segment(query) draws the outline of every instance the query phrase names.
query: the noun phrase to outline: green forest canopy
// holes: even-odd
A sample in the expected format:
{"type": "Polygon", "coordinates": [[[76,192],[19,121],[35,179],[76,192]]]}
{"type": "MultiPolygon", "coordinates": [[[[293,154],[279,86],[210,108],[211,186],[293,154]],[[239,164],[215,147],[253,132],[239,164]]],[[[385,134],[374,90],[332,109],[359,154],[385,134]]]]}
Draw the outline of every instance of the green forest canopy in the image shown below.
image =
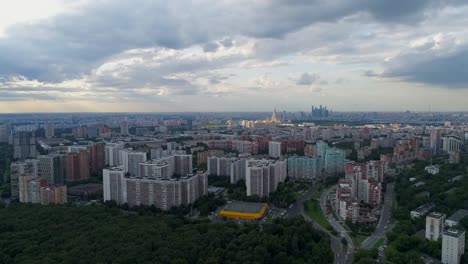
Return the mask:
{"type": "Polygon", "coordinates": [[[239,225],[232,222],[215,224],[204,221],[195,222],[184,218],[169,215],[151,216],[123,213],[119,209],[102,206],[70,207],[60,206],[17,205],[0,210],[0,263],[211,263],[333,263],[333,254],[329,245],[329,239],[301,218],[288,219],[264,224],[262,228],[256,224],[239,225]]]}

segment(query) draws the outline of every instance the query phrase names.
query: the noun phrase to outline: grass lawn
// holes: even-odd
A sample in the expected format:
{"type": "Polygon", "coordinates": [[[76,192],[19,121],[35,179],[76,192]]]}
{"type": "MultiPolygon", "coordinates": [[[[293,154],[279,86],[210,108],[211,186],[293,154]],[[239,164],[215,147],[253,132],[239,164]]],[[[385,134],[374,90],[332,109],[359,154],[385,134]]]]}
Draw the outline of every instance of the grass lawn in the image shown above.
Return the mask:
{"type": "Polygon", "coordinates": [[[361,243],[367,238],[367,236],[359,235],[352,236],[354,235],[350,236],[352,237],[353,241],[356,246],[360,247],[361,243]]]}
{"type": "Polygon", "coordinates": [[[312,199],[307,201],[304,204],[304,210],[306,215],[307,215],[317,223],[321,225],[323,227],[329,230],[333,229],[322,212],[320,206],[319,201],[315,200],[316,199],[312,199]]]}
{"type": "Polygon", "coordinates": [[[383,238],[380,239],[375,243],[373,248],[376,249],[377,249],[382,245],[385,240],[384,236],[383,238]]]}
{"type": "Polygon", "coordinates": [[[319,200],[321,195],[321,193],[317,191],[316,191],[312,194],[312,198],[316,200],[319,200]]]}

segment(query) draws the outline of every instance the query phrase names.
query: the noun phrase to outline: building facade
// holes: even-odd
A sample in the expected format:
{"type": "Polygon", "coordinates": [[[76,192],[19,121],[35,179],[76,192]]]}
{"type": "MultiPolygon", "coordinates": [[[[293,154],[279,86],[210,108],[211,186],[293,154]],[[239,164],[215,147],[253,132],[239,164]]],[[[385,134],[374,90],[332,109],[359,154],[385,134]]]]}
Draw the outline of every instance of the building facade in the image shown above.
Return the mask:
{"type": "Polygon", "coordinates": [[[432,241],[438,241],[442,236],[444,229],[444,223],[446,216],[447,215],[437,212],[433,212],[426,216],[426,221],[425,238],[432,241]]]}
{"type": "Polygon", "coordinates": [[[465,231],[454,229],[448,229],[443,233],[442,244],[442,251],[441,262],[444,264],[459,264],[462,256],[464,254],[465,246],[465,231]]]}

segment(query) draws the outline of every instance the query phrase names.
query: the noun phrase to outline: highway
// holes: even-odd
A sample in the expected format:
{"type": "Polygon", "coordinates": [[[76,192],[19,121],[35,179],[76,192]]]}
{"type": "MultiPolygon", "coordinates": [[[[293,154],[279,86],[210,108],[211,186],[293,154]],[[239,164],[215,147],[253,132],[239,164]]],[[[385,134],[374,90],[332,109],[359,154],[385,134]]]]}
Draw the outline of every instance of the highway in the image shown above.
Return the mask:
{"type": "Polygon", "coordinates": [[[392,207],[393,199],[394,187],[394,183],[387,184],[386,189],[384,196],[384,202],[382,207],[381,214],[379,221],[375,230],[366,240],[362,242],[361,247],[367,249],[371,249],[379,239],[383,238],[387,232],[391,230],[392,226],[390,223],[390,216],[392,207]]]}

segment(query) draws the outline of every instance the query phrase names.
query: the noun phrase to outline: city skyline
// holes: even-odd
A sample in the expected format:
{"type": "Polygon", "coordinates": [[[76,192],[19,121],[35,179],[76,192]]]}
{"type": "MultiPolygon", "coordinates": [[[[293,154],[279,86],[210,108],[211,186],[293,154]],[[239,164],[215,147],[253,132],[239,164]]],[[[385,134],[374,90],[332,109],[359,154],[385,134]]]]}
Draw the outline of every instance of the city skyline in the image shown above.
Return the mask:
{"type": "Polygon", "coordinates": [[[466,67],[468,44],[468,4],[464,1],[395,1],[389,2],[332,0],[322,3],[304,1],[291,3],[287,1],[260,1],[244,3],[240,1],[220,1],[215,4],[205,1],[188,2],[143,1],[136,3],[129,1],[75,1],[47,0],[39,2],[22,0],[18,1],[2,1],[0,8],[0,113],[41,112],[189,112],[270,111],[274,108],[290,111],[309,111],[311,105],[327,105],[335,111],[409,111],[421,112],[432,111],[468,111],[468,74],[466,67]],[[197,11],[185,13],[185,9],[197,11]]]}

